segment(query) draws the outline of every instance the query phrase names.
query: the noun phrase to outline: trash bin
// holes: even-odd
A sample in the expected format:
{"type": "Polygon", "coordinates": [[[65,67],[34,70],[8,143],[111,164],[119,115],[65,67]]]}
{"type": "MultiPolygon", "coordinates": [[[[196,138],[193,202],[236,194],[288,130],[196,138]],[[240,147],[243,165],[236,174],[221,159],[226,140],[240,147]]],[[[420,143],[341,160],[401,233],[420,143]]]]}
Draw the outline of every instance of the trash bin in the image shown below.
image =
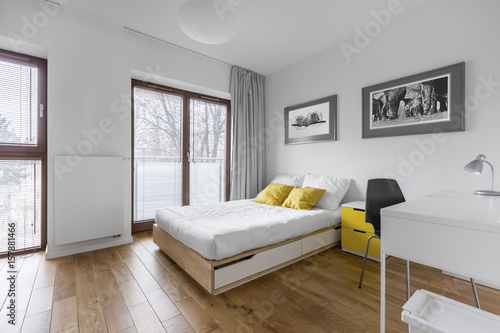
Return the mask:
{"type": "Polygon", "coordinates": [[[496,333],[500,332],[500,316],[488,312],[425,290],[417,290],[403,307],[402,320],[410,325],[409,333],[469,333],[473,332],[490,333],[488,332],[496,333]]]}

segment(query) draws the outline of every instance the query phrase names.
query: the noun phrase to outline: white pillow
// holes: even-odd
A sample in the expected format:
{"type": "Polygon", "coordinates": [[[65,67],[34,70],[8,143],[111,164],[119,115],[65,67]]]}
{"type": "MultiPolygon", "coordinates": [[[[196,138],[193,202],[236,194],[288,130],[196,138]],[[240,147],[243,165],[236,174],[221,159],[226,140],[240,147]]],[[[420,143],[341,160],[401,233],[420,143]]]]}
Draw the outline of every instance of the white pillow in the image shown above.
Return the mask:
{"type": "MultiPolygon", "coordinates": [[[[275,176],[270,183],[287,185],[292,186],[297,186],[302,187],[305,175],[292,175],[276,174],[275,176]]],[[[263,191],[263,190],[257,195],[258,197],[263,191]]]]}
{"type": "Polygon", "coordinates": [[[327,176],[322,176],[307,174],[305,177],[302,188],[307,186],[316,188],[325,189],[326,191],[314,207],[320,208],[322,209],[333,210],[339,207],[342,200],[349,188],[350,184],[350,179],[346,178],[338,178],[327,176]]]}
{"type": "Polygon", "coordinates": [[[280,184],[292,186],[298,186],[302,187],[305,175],[292,175],[276,174],[271,183],[278,184],[280,184]]]}

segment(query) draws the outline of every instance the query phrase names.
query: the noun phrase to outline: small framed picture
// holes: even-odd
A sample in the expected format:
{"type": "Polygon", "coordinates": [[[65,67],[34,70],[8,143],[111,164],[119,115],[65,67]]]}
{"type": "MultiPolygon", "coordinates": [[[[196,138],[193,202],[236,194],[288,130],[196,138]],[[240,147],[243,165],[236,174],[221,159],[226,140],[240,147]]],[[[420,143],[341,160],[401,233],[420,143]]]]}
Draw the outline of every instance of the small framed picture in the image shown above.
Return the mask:
{"type": "Polygon", "coordinates": [[[464,105],[465,91],[464,80],[465,62],[457,64],[366,87],[362,89],[362,138],[370,138],[440,132],[465,131],[464,105]]]}
{"type": "Polygon", "coordinates": [[[308,143],[324,141],[336,141],[336,113],[337,95],[330,96],[297,105],[286,107],[284,112],[285,122],[285,144],[291,144],[308,143]]]}

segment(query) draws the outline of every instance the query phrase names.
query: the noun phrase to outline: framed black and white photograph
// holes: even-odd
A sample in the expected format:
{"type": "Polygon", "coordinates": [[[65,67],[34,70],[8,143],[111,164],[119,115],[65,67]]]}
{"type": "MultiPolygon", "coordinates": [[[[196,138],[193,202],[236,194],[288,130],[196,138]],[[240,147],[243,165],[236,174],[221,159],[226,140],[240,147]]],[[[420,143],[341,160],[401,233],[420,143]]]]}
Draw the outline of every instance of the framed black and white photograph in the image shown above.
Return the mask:
{"type": "Polygon", "coordinates": [[[285,107],[285,144],[290,144],[307,143],[323,141],[332,141],[336,140],[336,113],[337,95],[330,96],[293,106],[285,107]]]}
{"type": "Polygon", "coordinates": [[[464,104],[464,84],[465,62],[457,64],[366,87],[362,89],[362,138],[368,138],[420,134],[438,132],[465,131],[464,104]]]}

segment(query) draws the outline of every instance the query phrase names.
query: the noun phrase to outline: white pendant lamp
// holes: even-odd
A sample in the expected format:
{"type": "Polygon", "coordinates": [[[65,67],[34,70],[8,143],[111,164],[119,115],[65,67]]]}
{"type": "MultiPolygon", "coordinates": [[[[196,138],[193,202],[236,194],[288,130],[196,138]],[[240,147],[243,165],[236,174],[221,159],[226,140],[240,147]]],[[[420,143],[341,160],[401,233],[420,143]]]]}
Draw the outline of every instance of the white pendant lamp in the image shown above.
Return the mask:
{"type": "Polygon", "coordinates": [[[199,42],[207,44],[221,44],[227,42],[236,34],[237,28],[237,23],[236,16],[232,8],[222,6],[218,1],[206,0],[187,0],[179,9],[177,19],[179,25],[183,32],[191,38],[199,42]]]}

